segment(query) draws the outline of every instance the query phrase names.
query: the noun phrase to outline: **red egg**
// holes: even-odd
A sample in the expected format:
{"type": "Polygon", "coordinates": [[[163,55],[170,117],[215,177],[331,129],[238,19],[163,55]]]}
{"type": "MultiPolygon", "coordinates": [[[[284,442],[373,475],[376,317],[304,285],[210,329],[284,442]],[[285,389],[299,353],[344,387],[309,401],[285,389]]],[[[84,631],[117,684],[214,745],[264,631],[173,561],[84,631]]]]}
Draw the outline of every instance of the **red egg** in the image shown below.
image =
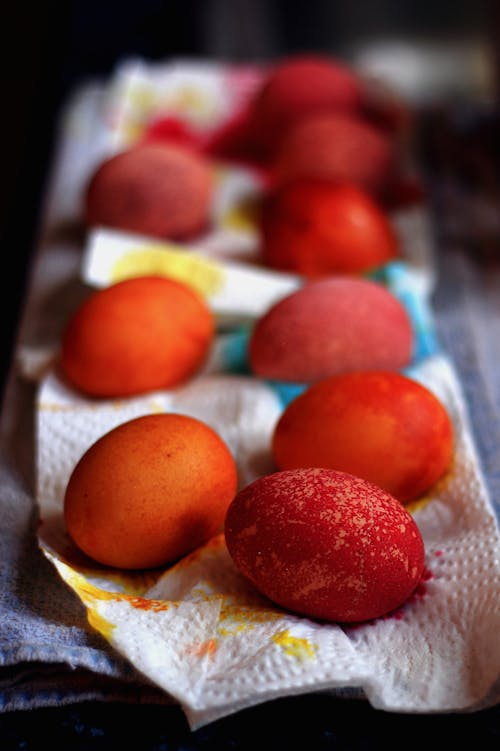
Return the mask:
{"type": "Polygon", "coordinates": [[[194,236],[204,230],[209,223],[213,186],[212,168],[202,155],[193,150],[169,143],[145,143],[112,156],[99,165],[90,180],[85,197],[85,221],[88,226],[105,226],[135,233],[164,238],[182,239],[194,236]]]}
{"type": "Polygon", "coordinates": [[[290,270],[310,277],[341,273],[354,274],[366,272],[399,256],[400,252],[398,239],[389,219],[370,194],[354,185],[332,183],[328,181],[302,179],[289,184],[269,196],[264,205],[261,228],[263,261],[268,266],[283,270],[290,270]]]}
{"type": "Polygon", "coordinates": [[[381,369],[396,370],[409,364],[412,355],[413,333],[409,316],[400,301],[382,285],[366,279],[342,276],[338,276],[311,282],[274,304],[257,322],[251,334],[249,345],[249,360],[253,372],[262,377],[291,382],[314,382],[339,373],[365,369],[381,369]]]}
{"type": "Polygon", "coordinates": [[[356,73],[345,64],[330,57],[318,55],[302,55],[286,59],[275,65],[269,72],[251,105],[251,125],[254,139],[258,142],[266,155],[273,154],[284,134],[291,126],[312,114],[331,111],[343,111],[354,112],[360,109],[362,101],[360,84],[356,73]]]}
{"type": "Polygon", "coordinates": [[[239,492],[230,505],[225,519],[225,537],[228,550],[236,567],[264,595],[283,608],[316,619],[340,622],[366,621],[386,614],[402,605],[418,585],[423,571],[425,554],[423,539],[414,518],[396,499],[376,486],[349,474],[320,468],[285,471],[261,477],[239,492]]]}
{"type": "Polygon", "coordinates": [[[395,163],[394,146],[391,139],[380,130],[358,117],[342,113],[327,113],[311,116],[302,120],[288,130],[278,148],[274,162],[275,180],[280,185],[302,178],[311,178],[350,182],[375,194],[382,193],[392,173],[395,163]]]}

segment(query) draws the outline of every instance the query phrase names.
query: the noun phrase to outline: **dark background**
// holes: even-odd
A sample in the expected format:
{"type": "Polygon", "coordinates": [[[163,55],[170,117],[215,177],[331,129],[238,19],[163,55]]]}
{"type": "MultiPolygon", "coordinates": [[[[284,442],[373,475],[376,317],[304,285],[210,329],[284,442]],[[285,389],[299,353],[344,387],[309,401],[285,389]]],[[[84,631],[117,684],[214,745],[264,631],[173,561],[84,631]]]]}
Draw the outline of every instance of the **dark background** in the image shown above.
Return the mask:
{"type": "MultiPolygon", "coordinates": [[[[75,0],[68,2],[17,3],[0,11],[1,92],[0,251],[3,262],[2,284],[1,367],[2,387],[14,347],[39,226],[41,203],[55,139],[60,108],[73,88],[94,77],[108,77],[121,57],[138,55],[154,61],[178,56],[235,60],[268,60],[295,52],[322,51],[344,56],[357,43],[387,37],[413,40],[420,38],[444,39],[477,36],[493,46],[500,40],[498,3],[464,0],[343,2],[321,1],[240,0],[124,1],[75,0]]],[[[442,732],[450,745],[460,740],[468,747],[500,748],[500,713],[497,708],[470,715],[435,717],[404,716],[378,712],[365,703],[333,701],[330,697],[300,697],[257,707],[190,735],[182,715],[174,708],[88,704],[62,709],[46,709],[24,714],[11,713],[0,720],[0,749],[30,749],[46,747],[72,749],[121,747],[127,741],[140,751],[170,749],[330,748],[347,749],[405,748],[409,739],[436,749],[442,732]]]]}

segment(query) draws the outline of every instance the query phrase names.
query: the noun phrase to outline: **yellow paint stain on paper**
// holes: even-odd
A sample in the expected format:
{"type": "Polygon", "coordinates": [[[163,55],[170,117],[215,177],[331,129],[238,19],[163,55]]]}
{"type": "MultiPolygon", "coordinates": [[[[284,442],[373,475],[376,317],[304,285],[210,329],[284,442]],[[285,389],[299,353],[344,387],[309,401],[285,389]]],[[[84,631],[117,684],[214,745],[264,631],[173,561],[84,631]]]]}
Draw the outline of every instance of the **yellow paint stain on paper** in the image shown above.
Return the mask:
{"type": "Polygon", "coordinates": [[[122,129],[121,137],[123,141],[126,145],[130,145],[139,140],[142,136],[144,132],[144,124],[137,122],[130,121],[123,124],[122,129]]]}
{"type": "Polygon", "coordinates": [[[434,498],[438,498],[447,491],[449,484],[452,480],[454,474],[456,458],[453,456],[449,465],[446,471],[442,477],[436,481],[426,494],[410,502],[405,504],[405,508],[410,514],[414,514],[427,506],[434,498]]]}
{"type": "Polygon", "coordinates": [[[90,625],[98,631],[109,641],[110,641],[112,637],[113,631],[116,627],[116,625],[106,619],[98,613],[95,609],[89,608],[87,612],[87,618],[90,625]]]}
{"type": "Polygon", "coordinates": [[[128,94],[129,104],[135,111],[135,117],[139,112],[142,113],[151,110],[155,102],[155,93],[152,87],[147,85],[137,85],[133,88],[129,89],[128,94]]]}
{"type": "MultiPolygon", "coordinates": [[[[97,411],[102,409],[102,403],[96,400],[94,402],[87,400],[81,403],[76,403],[72,402],[68,403],[46,402],[43,401],[38,403],[37,408],[40,411],[54,413],[65,412],[67,413],[92,410],[93,411],[97,411]]],[[[124,400],[115,400],[107,402],[106,406],[114,410],[122,410],[126,404],[124,400]]]]}
{"type": "Polygon", "coordinates": [[[152,400],[149,400],[148,405],[149,410],[153,413],[160,413],[164,412],[164,405],[159,401],[154,399],[150,399],[152,400]]]}
{"type": "Polygon", "coordinates": [[[311,643],[306,639],[292,636],[287,628],[285,630],[278,632],[272,636],[272,641],[280,646],[285,652],[287,654],[301,661],[308,659],[315,659],[317,646],[311,643]]]}
{"type": "Polygon", "coordinates": [[[225,272],[219,264],[181,251],[169,249],[167,245],[160,247],[142,247],[126,252],[114,263],[110,274],[112,283],[130,278],[147,275],[161,275],[185,283],[200,294],[206,297],[212,296],[220,290],[225,280],[225,272]]]}
{"type": "Polygon", "coordinates": [[[242,201],[238,204],[230,207],[225,214],[222,215],[221,220],[222,227],[229,229],[248,231],[252,231],[256,230],[258,218],[258,209],[257,200],[247,199],[246,201],[242,201]]]}
{"type": "Polygon", "coordinates": [[[414,501],[410,502],[405,505],[406,510],[411,514],[413,514],[419,510],[420,510],[427,506],[431,502],[431,498],[428,496],[423,496],[414,501]]]}
{"type": "Polygon", "coordinates": [[[135,609],[154,612],[160,612],[168,610],[172,603],[167,601],[155,599],[151,599],[133,595],[107,591],[94,585],[88,581],[80,574],[68,566],[63,565],[66,570],[64,578],[77,593],[80,597],[83,603],[89,608],[93,608],[96,602],[125,602],[135,609]]]}
{"type": "Polygon", "coordinates": [[[120,587],[125,595],[141,596],[153,586],[161,576],[162,572],[149,571],[141,572],[143,571],[132,572],[116,570],[111,570],[105,572],[79,567],[79,571],[88,578],[100,577],[106,582],[111,583],[120,587]]]}
{"type": "Polygon", "coordinates": [[[92,608],[96,602],[100,602],[119,601],[123,599],[124,595],[107,591],[97,587],[89,582],[80,574],[73,570],[71,575],[67,578],[68,582],[79,595],[82,600],[87,607],[92,608]]]}
{"type": "Polygon", "coordinates": [[[184,114],[189,116],[203,119],[212,114],[216,109],[216,104],[213,99],[199,86],[187,83],[185,83],[161,98],[161,107],[170,109],[177,113],[184,114]]]}
{"type": "Polygon", "coordinates": [[[269,609],[256,607],[251,605],[238,605],[226,602],[222,604],[219,619],[218,632],[220,636],[234,636],[240,633],[251,630],[260,624],[274,621],[283,617],[282,611],[276,611],[269,609]]]}

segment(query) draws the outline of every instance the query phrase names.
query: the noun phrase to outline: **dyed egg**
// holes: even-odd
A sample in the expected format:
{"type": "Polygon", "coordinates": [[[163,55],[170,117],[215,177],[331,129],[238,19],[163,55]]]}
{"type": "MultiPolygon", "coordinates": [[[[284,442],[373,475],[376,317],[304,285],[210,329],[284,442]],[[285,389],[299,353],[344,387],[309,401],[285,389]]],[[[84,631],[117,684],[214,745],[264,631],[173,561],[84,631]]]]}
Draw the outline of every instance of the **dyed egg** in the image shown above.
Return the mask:
{"type": "Polygon", "coordinates": [[[340,273],[351,274],[363,273],[394,259],[400,255],[398,239],[389,219],[370,194],[353,185],[339,184],[316,180],[298,180],[271,194],[264,205],[261,227],[263,263],[275,268],[297,272],[309,277],[340,273]]]}
{"type": "Polygon", "coordinates": [[[364,621],[384,615],[403,604],[418,585],[424,566],[424,544],[415,520],[402,505],[388,493],[364,480],[342,472],[319,468],[284,471],[259,478],[238,493],[228,509],[225,522],[225,537],[228,550],[235,565],[263,595],[284,608],[312,618],[342,622],[364,621]]]}
{"type": "Polygon", "coordinates": [[[213,340],[214,332],[214,318],[204,299],[184,284],[167,278],[153,276],[128,279],[95,292],[80,305],[68,321],[63,332],[60,361],[63,374],[73,386],[87,394],[100,397],[122,397],[175,386],[191,377],[202,365],[213,340]]]}
{"type": "Polygon", "coordinates": [[[338,276],[311,282],[277,302],[257,322],[251,334],[249,345],[249,362],[254,373],[262,377],[291,382],[314,382],[338,373],[362,369],[398,369],[409,364],[412,355],[413,333],[409,317],[404,307],[395,296],[380,284],[361,278],[338,276]]]}
{"type": "Polygon", "coordinates": [[[175,144],[146,143],[114,155],[100,164],[91,177],[85,194],[85,223],[89,226],[105,226],[140,234],[164,238],[179,239],[189,238],[201,232],[208,225],[213,193],[213,174],[208,162],[198,152],[175,144]]]}
{"type": "Polygon", "coordinates": [[[317,55],[299,55],[282,60],[269,71],[251,104],[251,125],[254,136],[260,144],[265,154],[273,153],[287,129],[307,116],[315,113],[329,111],[357,111],[361,110],[362,94],[359,79],[353,70],[341,62],[330,57],[317,55]]]}
{"type": "Polygon", "coordinates": [[[394,143],[383,131],[357,117],[342,113],[328,113],[311,116],[300,121],[286,132],[276,153],[274,164],[276,182],[280,185],[299,179],[319,179],[352,183],[374,194],[382,194],[392,174],[395,163],[394,143]]]}
{"type": "Polygon", "coordinates": [[[203,422],[185,415],[164,413],[139,417],[118,426],[100,438],[88,449],[74,468],[67,486],[64,501],[64,517],[68,533],[79,548],[94,560],[106,565],[126,569],[156,567],[175,560],[197,547],[222,529],[226,510],[236,491],[237,475],[234,459],[226,445],[215,431],[203,422]]]}
{"type": "Polygon", "coordinates": [[[395,372],[357,372],[332,377],[310,387],[287,406],[276,426],[272,440],[272,452],[277,466],[281,469],[304,467],[325,467],[354,474],[383,488],[403,503],[416,499],[431,488],[446,472],[450,466],[453,452],[453,428],[447,410],[438,398],[428,389],[414,380],[395,372]]]}

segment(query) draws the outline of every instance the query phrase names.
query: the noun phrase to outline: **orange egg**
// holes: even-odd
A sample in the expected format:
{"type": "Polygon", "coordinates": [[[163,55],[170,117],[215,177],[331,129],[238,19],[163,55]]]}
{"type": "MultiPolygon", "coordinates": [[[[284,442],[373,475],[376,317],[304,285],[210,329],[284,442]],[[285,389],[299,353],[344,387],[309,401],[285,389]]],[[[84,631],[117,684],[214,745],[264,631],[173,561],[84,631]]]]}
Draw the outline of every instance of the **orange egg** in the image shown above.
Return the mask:
{"type": "Polygon", "coordinates": [[[214,322],[212,313],[203,299],[189,287],[171,279],[151,276],[125,280],[94,293],[79,307],[67,323],[63,335],[60,361],[64,376],[79,390],[90,395],[102,397],[122,397],[175,386],[192,376],[204,361],[214,336],[214,322]]]}
{"type": "Polygon", "coordinates": [[[236,491],[237,473],[234,460],[227,446],[213,429],[201,421],[185,415],[164,413],[138,417],[118,426],[97,440],[85,453],[75,467],[68,482],[64,500],[64,517],[67,529],[75,544],[90,557],[105,565],[127,569],[156,567],[175,560],[197,547],[222,529],[225,513],[236,491]]]}
{"type": "Polygon", "coordinates": [[[335,376],[315,384],[289,404],[276,425],[272,441],[272,450],[277,466],[282,470],[303,467],[322,467],[347,472],[372,482],[403,502],[414,500],[431,488],[450,466],[453,449],[453,432],[450,418],[443,404],[431,391],[414,380],[395,372],[376,372],[364,371],[335,376]]]}

